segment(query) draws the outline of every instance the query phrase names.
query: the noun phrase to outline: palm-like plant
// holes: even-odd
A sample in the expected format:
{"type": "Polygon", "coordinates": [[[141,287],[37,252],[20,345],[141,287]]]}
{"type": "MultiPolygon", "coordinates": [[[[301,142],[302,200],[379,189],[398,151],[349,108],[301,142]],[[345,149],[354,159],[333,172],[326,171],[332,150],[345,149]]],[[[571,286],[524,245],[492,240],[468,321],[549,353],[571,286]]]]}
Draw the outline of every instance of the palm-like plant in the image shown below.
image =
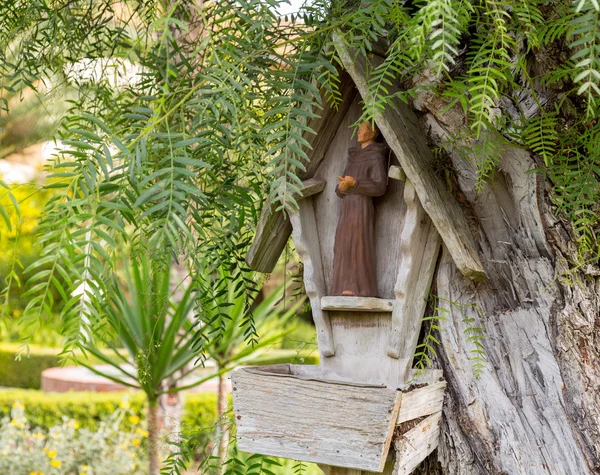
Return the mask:
{"type": "Polygon", "coordinates": [[[125,386],[141,389],[146,394],[148,401],[148,434],[150,467],[149,474],[159,474],[158,445],[158,401],[162,394],[177,392],[206,381],[214,375],[194,381],[190,386],[177,385],[198,366],[192,363],[199,358],[194,348],[193,322],[189,317],[194,305],[194,285],[189,285],[178,302],[171,301],[170,280],[170,264],[150,262],[147,258],[140,256],[131,260],[131,265],[126,268],[124,287],[115,277],[109,285],[110,291],[105,308],[106,318],[110,331],[104,335],[96,336],[83,345],[84,349],[112,367],[113,371],[109,372],[85,365],[92,371],[125,386]],[[109,357],[98,349],[99,341],[113,350],[114,358],[109,357]],[[134,363],[131,370],[129,363],[134,363]],[[115,344],[115,338],[120,345],[115,344]]]}
{"type": "Polygon", "coordinates": [[[288,310],[276,308],[286,294],[283,285],[253,308],[247,304],[255,299],[258,289],[249,295],[240,292],[241,280],[252,276],[238,274],[234,277],[222,268],[212,269],[208,266],[199,282],[187,286],[178,300],[174,302],[170,286],[171,266],[167,263],[150,261],[146,256],[136,256],[125,268],[124,286],[115,276],[109,284],[105,312],[109,331],[91,337],[83,348],[111,367],[111,372],[81,363],[93,372],[123,385],[144,391],[148,400],[148,445],[151,475],[159,474],[158,429],[158,403],[161,395],[178,392],[198,385],[215,377],[219,377],[218,406],[220,432],[219,453],[222,460],[227,445],[226,428],[223,418],[226,408],[225,373],[239,365],[256,364],[274,360],[263,351],[273,345],[287,333],[278,331],[295,311],[300,302],[288,310]],[[193,331],[199,320],[191,318],[196,300],[194,293],[200,288],[216,290],[199,316],[203,323],[200,331],[193,331]],[[212,358],[216,365],[216,372],[186,384],[182,381],[200,366],[199,360],[212,358]],[[254,321],[252,334],[261,334],[261,340],[247,345],[247,324],[254,321]],[[99,351],[99,342],[113,350],[114,357],[107,356],[106,351],[99,351]],[[201,344],[200,337],[207,334],[211,337],[201,344]]]}

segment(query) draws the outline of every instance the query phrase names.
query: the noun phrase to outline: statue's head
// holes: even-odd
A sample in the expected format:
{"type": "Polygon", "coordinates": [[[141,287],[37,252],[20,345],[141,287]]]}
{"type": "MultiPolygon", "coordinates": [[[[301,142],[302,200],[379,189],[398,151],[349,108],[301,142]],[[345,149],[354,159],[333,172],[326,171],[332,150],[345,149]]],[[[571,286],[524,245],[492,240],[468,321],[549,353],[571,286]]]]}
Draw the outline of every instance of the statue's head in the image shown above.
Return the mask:
{"type": "Polygon", "coordinates": [[[380,132],[376,125],[366,121],[363,121],[360,125],[357,132],[357,136],[358,142],[362,144],[370,142],[375,140],[380,134],[380,132]]]}

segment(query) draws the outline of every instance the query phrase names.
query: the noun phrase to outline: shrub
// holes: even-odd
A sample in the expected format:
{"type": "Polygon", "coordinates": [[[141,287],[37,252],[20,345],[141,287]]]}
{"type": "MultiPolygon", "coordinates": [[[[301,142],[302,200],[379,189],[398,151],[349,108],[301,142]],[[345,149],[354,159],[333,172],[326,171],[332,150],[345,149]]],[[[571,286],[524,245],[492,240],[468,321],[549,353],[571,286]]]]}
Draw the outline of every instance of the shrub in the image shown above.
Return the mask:
{"type": "Polygon", "coordinates": [[[141,474],[145,472],[140,468],[146,466],[144,451],[140,450],[145,443],[147,432],[139,419],[127,409],[121,408],[99,424],[95,431],[79,427],[76,421],[64,418],[60,424],[53,427],[46,433],[38,430],[32,430],[26,415],[25,407],[19,403],[13,403],[10,417],[5,417],[0,423],[0,473],[15,475],[46,474],[82,474],[109,475],[141,474]],[[132,426],[128,431],[120,430],[120,421],[127,419],[132,426]]]}
{"type": "Polygon", "coordinates": [[[213,430],[217,420],[217,395],[213,393],[194,393],[184,395],[184,407],[181,421],[182,431],[188,432],[191,431],[206,430],[207,434],[213,430]]]}
{"type": "MultiPolygon", "coordinates": [[[[16,390],[0,391],[0,419],[9,416],[15,401],[25,405],[25,416],[33,427],[38,427],[44,430],[61,423],[64,417],[77,421],[80,427],[92,430],[96,430],[102,420],[110,417],[113,413],[121,408],[128,409],[132,415],[145,419],[144,403],[146,397],[140,392],[122,393],[118,392],[110,393],[79,392],[59,393],[49,393],[33,390],[16,390]]],[[[182,418],[182,429],[187,431],[202,428],[210,428],[215,425],[217,417],[216,405],[217,401],[216,393],[192,393],[184,396],[184,406],[182,418]]],[[[127,430],[131,428],[128,420],[124,419],[121,423],[121,428],[127,430]]]]}
{"type": "MultiPolygon", "coordinates": [[[[10,390],[0,392],[0,418],[9,416],[14,402],[21,402],[25,407],[25,416],[33,427],[38,427],[45,430],[62,422],[63,417],[76,420],[81,427],[96,431],[101,420],[109,417],[121,407],[127,408],[134,414],[140,417],[143,415],[144,397],[142,393],[97,393],[89,392],[49,393],[33,390],[10,390]]],[[[123,428],[127,428],[127,421],[123,420],[123,428]]]]}
{"type": "MultiPolygon", "coordinates": [[[[41,385],[41,372],[47,368],[60,366],[62,362],[58,355],[61,350],[57,348],[52,348],[34,345],[29,345],[29,355],[24,351],[21,345],[14,343],[0,343],[0,386],[28,389],[40,389],[41,385]],[[16,359],[20,353],[22,357],[16,359]]],[[[85,361],[89,364],[97,364],[103,362],[93,356],[88,354],[85,361]]],[[[68,360],[66,365],[74,365],[74,361],[68,360]]],[[[82,358],[81,353],[76,353],[78,358],[82,358]]]]}

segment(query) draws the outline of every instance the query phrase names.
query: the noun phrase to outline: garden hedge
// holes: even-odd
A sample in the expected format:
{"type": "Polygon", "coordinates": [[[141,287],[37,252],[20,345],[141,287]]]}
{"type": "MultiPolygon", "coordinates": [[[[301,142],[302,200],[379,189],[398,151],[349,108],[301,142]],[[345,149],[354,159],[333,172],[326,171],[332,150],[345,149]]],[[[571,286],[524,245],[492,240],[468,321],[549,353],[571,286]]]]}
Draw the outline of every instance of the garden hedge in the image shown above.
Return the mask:
{"type": "MultiPolygon", "coordinates": [[[[121,393],[117,392],[111,393],[78,392],[58,393],[50,393],[34,390],[13,389],[0,392],[0,418],[9,417],[13,405],[17,400],[25,406],[25,413],[32,426],[47,430],[51,427],[61,423],[64,417],[76,420],[81,428],[96,429],[99,421],[110,415],[123,404],[128,405],[132,414],[145,418],[144,404],[146,400],[141,392],[121,393]]],[[[202,428],[210,428],[215,425],[217,417],[217,396],[213,393],[189,393],[184,396],[184,406],[182,420],[182,430],[187,431],[202,428]]],[[[124,418],[122,425],[126,431],[130,428],[128,418],[124,418]]]]}
{"type": "MultiPolygon", "coordinates": [[[[0,386],[28,389],[40,389],[41,385],[41,374],[43,370],[52,367],[56,367],[61,365],[61,358],[58,356],[61,350],[57,348],[46,347],[34,345],[29,345],[28,355],[21,345],[14,343],[0,343],[0,386]],[[22,357],[16,359],[20,353],[22,357]]],[[[96,358],[89,355],[87,361],[93,364],[97,364],[102,363],[96,358]]],[[[74,361],[68,360],[66,365],[74,365],[74,361]]],[[[79,353],[78,357],[83,357],[79,353]]]]}
{"type": "Polygon", "coordinates": [[[58,356],[59,350],[55,348],[49,348],[30,345],[28,357],[25,353],[18,361],[16,358],[20,351],[21,345],[10,343],[0,343],[0,386],[34,389],[39,389],[41,384],[41,372],[47,368],[59,366],[61,361],[58,356]]]}

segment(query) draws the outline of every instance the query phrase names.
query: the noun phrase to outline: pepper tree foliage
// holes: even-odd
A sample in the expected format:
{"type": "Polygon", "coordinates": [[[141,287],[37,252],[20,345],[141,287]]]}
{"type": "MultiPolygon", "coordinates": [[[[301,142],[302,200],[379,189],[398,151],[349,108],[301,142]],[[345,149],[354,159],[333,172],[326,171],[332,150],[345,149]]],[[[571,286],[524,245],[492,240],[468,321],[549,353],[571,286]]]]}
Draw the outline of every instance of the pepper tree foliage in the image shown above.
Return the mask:
{"type": "MultiPolygon", "coordinates": [[[[102,303],[106,283],[114,272],[119,252],[146,253],[158,262],[184,256],[194,277],[207,261],[225,262],[236,273],[247,274],[243,260],[265,189],[286,212],[297,206],[294,196],[302,186],[298,176],[306,164],[310,118],[317,116],[325,100],[338,104],[339,62],[331,34],[337,30],[349,46],[368,55],[377,40],[384,38],[390,44],[384,62],[369,72],[370,97],[364,104],[364,119],[371,120],[393,99],[388,87],[396,81],[403,85],[403,100],[428,91],[463,109],[469,123],[454,132],[452,145],[478,166],[481,188],[494,173],[503,148],[510,143],[526,147],[540,159],[539,171],[550,179],[557,209],[572,221],[583,259],[597,259],[597,203],[600,197],[600,7],[597,0],[556,1],[440,0],[308,0],[297,15],[282,19],[275,12],[281,0],[227,0],[199,2],[195,0],[19,0],[0,6],[0,90],[12,94],[67,84],[79,90],[56,135],[64,147],[49,167],[49,189],[54,190],[38,234],[44,254],[29,270],[30,301],[23,318],[32,326],[50,310],[55,291],[67,302],[62,312],[68,349],[102,326],[102,303]],[[522,108],[524,97],[533,107],[522,108]]],[[[198,307],[212,303],[210,285],[197,295],[198,307]]],[[[12,207],[0,207],[0,218],[8,222],[19,206],[15,199],[12,207]]],[[[251,316],[244,323],[249,340],[256,337],[251,316]]],[[[8,112],[9,102],[0,95],[2,110],[8,112]]],[[[11,188],[0,182],[9,198],[11,188]]]]}

